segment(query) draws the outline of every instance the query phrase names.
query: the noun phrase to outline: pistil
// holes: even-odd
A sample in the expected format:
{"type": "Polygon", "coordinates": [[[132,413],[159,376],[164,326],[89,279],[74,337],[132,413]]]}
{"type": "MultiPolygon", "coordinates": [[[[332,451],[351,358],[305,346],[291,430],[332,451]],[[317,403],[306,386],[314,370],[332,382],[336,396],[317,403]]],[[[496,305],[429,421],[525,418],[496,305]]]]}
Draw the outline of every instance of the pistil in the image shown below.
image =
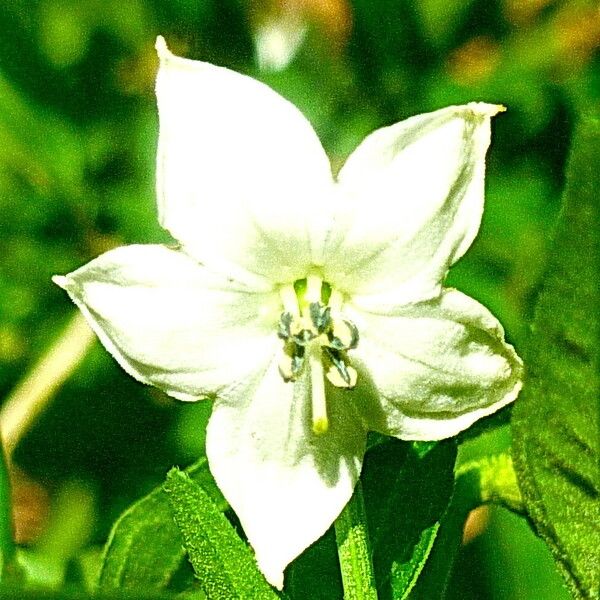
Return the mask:
{"type": "Polygon", "coordinates": [[[312,429],[315,434],[323,434],[327,432],[329,425],[328,421],[323,368],[321,352],[321,347],[317,342],[311,344],[308,350],[310,377],[311,382],[312,412],[312,429]]]}

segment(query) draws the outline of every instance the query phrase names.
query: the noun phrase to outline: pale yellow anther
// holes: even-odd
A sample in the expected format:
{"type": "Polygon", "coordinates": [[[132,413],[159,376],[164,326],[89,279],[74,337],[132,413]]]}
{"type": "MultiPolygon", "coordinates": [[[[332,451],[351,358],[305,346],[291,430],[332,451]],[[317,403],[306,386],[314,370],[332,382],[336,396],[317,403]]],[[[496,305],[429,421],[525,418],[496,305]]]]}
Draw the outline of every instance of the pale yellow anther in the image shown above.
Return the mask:
{"type": "Polygon", "coordinates": [[[313,432],[316,434],[323,434],[327,432],[329,425],[327,411],[323,364],[322,365],[321,350],[319,343],[312,343],[308,351],[311,386],[311,392],[312,404],[311,402],[312,414],[313,432]]]}
{"type": "Polygon", "coordinates": [[[330,383],[336,387],[341,388],[352,388],[356,385],[357,381],[357,371],[351,366],[347,365],[346,368],[349,377],[349,381],[346,381],[335,366],[331,365],[328,369],[326,376],[330,383]]]}
{"type": "Polygon", "coordinates": [[[294,376],[293,367],[293,357],[284,352],[283,352],[279,359],[278,366],[282,377],[287,381],[292,380],[294,376]]]}
{"type": "Polygon", "coordinates": [[[300,315],[300,311],[299,307],[298,300],[293,284],[286,284],[280,288],[280,296],[284,309],[284,311],[290,313],[292,316],[297,317],[300,315]]]}
{"type": "Polygon", "coordinates": [[[351,328],[346,321],[338,320],[333,320],[333,325],[332,332],[333,336],[339,339],[345,348],[349,348],[351,346],[353,339],[353,332],[351,328]]]}

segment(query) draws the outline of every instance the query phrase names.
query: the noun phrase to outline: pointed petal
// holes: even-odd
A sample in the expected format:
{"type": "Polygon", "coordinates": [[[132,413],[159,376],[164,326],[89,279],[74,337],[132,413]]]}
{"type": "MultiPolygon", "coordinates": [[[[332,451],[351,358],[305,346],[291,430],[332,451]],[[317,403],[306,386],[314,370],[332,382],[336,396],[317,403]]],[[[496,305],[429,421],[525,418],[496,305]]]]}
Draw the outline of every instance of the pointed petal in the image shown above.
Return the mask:
{"type": "Polygon", "coordinates": [[[348,159],[339,176],[340,193],[347,197],[347,209],[341,212],[330,234],[325,250],[327,270],[324,277],[337,287],[353,294],[355,304],[376,312],[390,307],[435,297],[440,293],[441,283],[449,267],[464,254],[477,234],[483,209],[485,156],[490,140],[490,118],[503,108],[479,102],[463,106],[455,106],[411,118],[390,127],[379,129],[365,139],[348,159]]]}
{"type": "Polygon", "coordinates": [[[349,499],[359,475],[366,442],[366,432],[352,407],[337,393],[328,398],[329,430],[322,434],[313,434],[309,379],[306,368],[302,377],[294,383],[284,383],[275,362],[236,391],[237,397],[226,401],[216,400],[207,431],[207,453],[211,470],[222,492],[237,514],[256,554],[259,566],[269,582],[280,590],[283,584],[283,571],[287,565],[327,530],[349,499]]]}
{"type": "Polygon", "coordinates": [[[319,209],[333,185],[329,161],[312,127],[294,106],[262,83],[224,68],[201,62],[179,58],[169,52],[163,39],[157,41],[160,64],[156,86],[160,124],[157,170],[157,191],[160,223],[194,256],[207,265],[239,278],[259,275],[276,282],[291,281],[305,276],[312,259],[312,252],[321,253],[318,230],[319,209]]]}
{"type": "Polygon", "coordinates": [[[504,333],[500,324],[486,308],[471,298],[455,290],[446,289],[439,299],[408,307],[403,315],[391,317],[370,314],[349,308],[345,312],[359,328],[361,339],[352,356],[367,373],[377,394],[371,394],[368,418],[370,427],[383,433],[410,440],[435,440],[453,436],[483,417],[491,414],[515,399],[521,387],[522,363],[512,347],[504,341],[504,333]]]}
{"type": "Polygon", "coordinates": [[[277,319],[278,299],[275,293],[259,293],[211,273],[186,254],[157,245],[133,245],[109,251],[67,276],[54,278],[55,282],[66,290],[81,310],[105,347],[128,373],[143,383],[155,385],[170,395],[182,400],[196,400],[208,394],[218,393],[225,385],[244,378],[269,359],[281,342],[274,334],[277,319]]]}

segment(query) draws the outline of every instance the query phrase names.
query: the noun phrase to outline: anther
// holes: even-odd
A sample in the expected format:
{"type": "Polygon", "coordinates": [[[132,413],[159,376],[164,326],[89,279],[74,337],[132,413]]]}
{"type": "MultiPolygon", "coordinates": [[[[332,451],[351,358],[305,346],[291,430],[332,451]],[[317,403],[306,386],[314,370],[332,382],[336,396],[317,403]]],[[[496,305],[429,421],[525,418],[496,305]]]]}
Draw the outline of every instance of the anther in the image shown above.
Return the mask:
{"type": "Polygon", "coordinates": [[[323,306],[319,303],[311,303],[309,306],[309,313],[312,324],[319,334],[325,332],[331,325],[331,312],[329,307],[323,309],[323,306]]]}
{"type": "Polygon", "coordinates": [[[291,335],[291,327],[293,319],[292,315],[288,312],[284,312],[281,316],[278,325],[278,337],[284,340],[288,340],[291,335]]]}
{"type": "Polygon", "coordinates": [[[283,379],[287,382],[295,380],[301,372],[304,364],[304,347],[291,343],[285,347],[278,364],[280,373],[283,379]]]}
{"type": "Polygon", "coordinates": [[[326,376],[329,382],[336,387],[351,389],[357,384],[357,372],[351,365],[344,365],[345,371],[343,376],[339,368],[331,364],[326,373],[326,376]]]}
{"type": "Polygon", "coordinates": [[[354,324],[349,321],[343,320],[335,320],[329,335],[330,345],[337,350],[346,350],[356,348],[359,338],[358,330],[354,324]]]}
{"type": "Polygon", "coordinates": [[[312,427],[314,432],[320,434],[325,433],[328,428],[328,421],[325,391],[325,376],[332,385],[340,388],[351,389],[357,384],[357,372],[349,363],[347,351],[356,348],[359,340],[358,330],[354,324],[342,317],[343,296],[338,290],[332,289],[316,274],[307,275],[305,291],[298,296],[294,285],[288,284],[280,288],[280,295],[284,310],[278,325],[278,336],[285,342],[279,365],[280,373],[285,381],[296,381],[307,361],[310,371],[311,391],[312,427]],[[328,299],[326,307],[322,300],[324,290],[328,299]]]}
{"type": "Polygon", "coordinates": [[[347,364],[347,360],[344,353],[331,347],[324,347],[323,349],[330,363],[329,367],[326,374],[329,381],[337,387],[350,388],[355,387],[357,379],[357,374],[354,368],[347,364]]]}

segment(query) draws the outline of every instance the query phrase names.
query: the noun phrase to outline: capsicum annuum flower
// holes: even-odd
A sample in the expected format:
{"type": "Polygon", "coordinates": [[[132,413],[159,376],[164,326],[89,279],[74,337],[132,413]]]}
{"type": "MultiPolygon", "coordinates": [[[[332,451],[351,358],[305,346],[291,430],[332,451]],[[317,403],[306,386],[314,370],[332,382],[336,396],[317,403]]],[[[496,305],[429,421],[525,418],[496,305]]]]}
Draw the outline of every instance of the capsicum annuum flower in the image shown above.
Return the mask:
{"type": "Polygon", "coordinates": [[[214,400],[205,448],[214,478],[238,516],[267,581],[281,589],[284,567],[327,530],[350,498],[359,476],[369,429],[406,440],[440,440],[454,435],[514,400],[521,386],[521,362],[494,316],[477,301],[442,284],[449,268],[466,252],[478,232],[483,208],[485,157],[490,141],[490,120],[502,107],[481,102],[445,108],[374,131],[358,146],[334,179],[327,157],[313,129],[296,108],[260,82],[226,69],[172,55],[161,37],[156,41],[160,62],[156,86],[160,124],[157,164],[158,219],[179,245],[132,245],[111,250],[70,274],[54,278],[80,308],[106,348],[130,375],[182,401],[214,400]]]}

